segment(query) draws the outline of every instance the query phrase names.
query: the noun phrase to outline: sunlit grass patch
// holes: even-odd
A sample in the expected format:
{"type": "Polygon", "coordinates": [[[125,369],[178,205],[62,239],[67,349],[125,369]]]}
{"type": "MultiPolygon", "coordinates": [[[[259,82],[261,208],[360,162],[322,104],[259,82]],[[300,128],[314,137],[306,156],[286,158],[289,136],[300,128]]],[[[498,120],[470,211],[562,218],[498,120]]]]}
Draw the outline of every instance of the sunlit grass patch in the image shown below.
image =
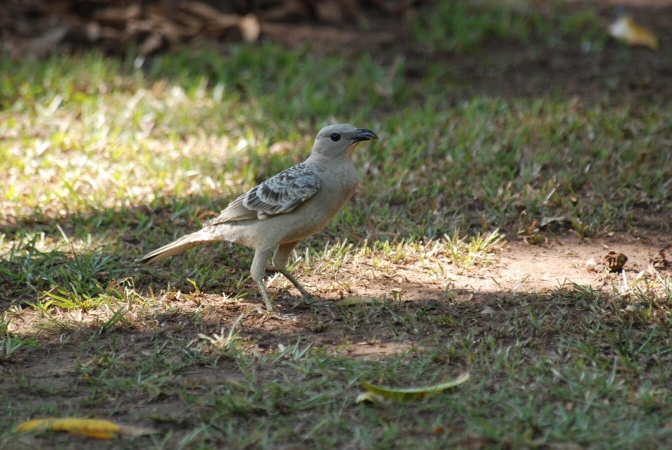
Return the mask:
{"type": "MultiPolygon", "coordinates": [[[[356,245],[345,240],[333,243],[326,242],[322,249],[307,247],[301,252],[295,252],[295,257],[290,265],[290,269],[299,271],[306,275],[318,274],[322,277],[333,280],[330,289],[350,292],[356,285],[366,285],[369,278],[379,276],[394,277],[400,271],[413,271],[434,280],[446,280],[450,266],[462,269],[485,267],[492,261],[494,254],[505,246],[506,242],[498,230],[469,237],[455,229],[452,236],[446,235],[437,239],[372,240],[356,245]]],[[[275,276],[272,281],[280,281],[282,286],[290,286],[281,276],[275,276]]]]}
{"type": "Polygon", "coordinates": [[[89,57],[100,69],[84,74],[73,61],[33,62],[30,75],[20,68],[2,74],[8,85],[20,85],[23,76],[32,81],[12,92],[9,108],[0,113],[0,131],[6,137],[0,145],[6,180],[0,187],[4,221],[28,218],[37,222],[94,211],[110,211],[147,205],[154,209],[187,197],[203,199],[202,209],[191,213],[214,213],[239,193],[307,156],[315,126],[305,117],[329,117],[373,128],[381,135],[380,145],[355,155],[355,162],[363,170],[364,182],[353,206],[338,217],[330,230],[357,228],[406,235],[438,237],[457,227],[464,229],[477,225],[527,227],[548,217],[561,217],[584,234],[632,220],[633,205],[662,206],[667,199],[664,187],[670,169],[669,152],[656,151],[669,114],[663,109],[555,98],[521,99],[473,98],[448,109],[441,99],[442,91],[436,86],[423,91],[420,98],[384,97],[369,87],[391,76],[396,84],[404,84],[401,68],[391,73],[365,55],[352,66],[334,58],[305,55],[266,45],[258,49],[237,47],[224,56],[204,49],[195,55],[176,55],[155,59],[147,72],[120,68],[99,55],[89,57]],[[325,115],[318,106],[292,112],[291,101],[306,106],[316,91],[324,92],[325,115]],[[292,73],[312,73],[312,85],[307,85],[292,73]],[[279,69],[273,73],[254,69],[269,64],[279,69]],[[26,101],[41,105],[28,109],[26,101]]]}

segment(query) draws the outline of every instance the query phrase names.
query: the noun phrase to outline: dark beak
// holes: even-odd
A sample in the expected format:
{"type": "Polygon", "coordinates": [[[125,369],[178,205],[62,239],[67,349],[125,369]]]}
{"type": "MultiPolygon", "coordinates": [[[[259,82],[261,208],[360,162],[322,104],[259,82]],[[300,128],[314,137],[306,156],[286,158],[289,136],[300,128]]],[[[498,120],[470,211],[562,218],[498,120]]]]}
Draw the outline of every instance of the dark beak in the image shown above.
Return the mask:
{"type": "Polygon", "coordinates": [[[377,140],[379,139],[377,135],[373,132],[369,130],[361,128],[360,128],[356,130],[356,133],[351,136],[351,139],[357,142],[361,141],[370,140],[377,140]]]}

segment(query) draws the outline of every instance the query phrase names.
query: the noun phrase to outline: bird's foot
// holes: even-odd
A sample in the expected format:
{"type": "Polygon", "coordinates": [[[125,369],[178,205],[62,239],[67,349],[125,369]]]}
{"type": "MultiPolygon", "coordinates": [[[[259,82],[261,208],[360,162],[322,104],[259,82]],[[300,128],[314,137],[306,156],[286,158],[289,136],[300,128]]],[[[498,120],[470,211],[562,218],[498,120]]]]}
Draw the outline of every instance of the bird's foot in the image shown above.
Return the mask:
{"type": "Polygon", "coordinates": [[[264,309],[260,307],[256,308],[258,313],[264,316],[264,320],[270,319],[274,319],[282,321],[288,321],[290,320],[295,321],[299,315],[288,313],[282,313],[275,310],[269,311],[268,309],[264,309]]]}
{"type": "Polygon", "coordinates": [[[258,281],[257,284],[260,292],[264,301],[266,308],[268,312],[273,312],[274,310],[274,306],[268,294],[264,284],[263,285],[263,281],[258,281]]]}

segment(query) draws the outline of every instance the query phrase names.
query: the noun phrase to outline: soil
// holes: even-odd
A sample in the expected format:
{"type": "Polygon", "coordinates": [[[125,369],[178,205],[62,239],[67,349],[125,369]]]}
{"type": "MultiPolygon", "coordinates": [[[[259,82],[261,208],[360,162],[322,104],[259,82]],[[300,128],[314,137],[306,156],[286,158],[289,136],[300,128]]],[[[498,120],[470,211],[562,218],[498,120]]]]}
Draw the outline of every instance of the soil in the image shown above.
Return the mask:
{"type": "MultiPolygon", "coordinates": [[[[253,293],[251,300],[229,301],[219,294],[197,293],[159,299],[164,310],[155,321],[132,321],[132,326],[120,326],[108,334],[96,336],[102,323],[88,313],[72,313],[82,327],[63,344],[59,332],[41,333],[41,348],[22,350],[18,358],[0,365],[0,384],[10,381],[20,374],[31,388],[14,391],[13,400],[27,410],[49,403],[62,412],[78,404],[93,416],[110,417],[121,423],[134,424],[138,417],[154,417],[143,426],[157,426],[170,421],[170,428],[189,427],[198,421],[196,410],[183,411],[184,405],[177,394],[165,393],[140,399],[127,398],[122,391],[114,398],[97,398],[87,387],[86,377],[78,366],[95,369],[105,363],[87,358],[82,342],[91,351],[114,344],[114,354],[122,356],[127,364],[153,354],[157,346],[169,342],[181,345],[197,345],[199,329],[194,326],[193,315],[198,309],[209,336],[228,330],[241,314],[246,314],[240,326],[240,338],[247,351],[264,355],[300,341],[331,353],[354,358],[381,360],[422,346],[429,339],[439,340],[470,324],[477,324],[485,332],[490,321],[497,322],[503,311],[520,306],[520,299],[532,298],[552,305],[554,296],[571,290],[574,283],[592,289],[596,298],[612,295],[639,276],[657,273],[663,277],[672,276],[672,263],[667,259],[672,247],[672,233],[642,232],[636,233],[615,233],[602,237],[582,239],[573,234],[555,235],[534,246],[522,238],[514,238],[498,251],[490,265],[468,269],[447,266],[447,279],[439,280],[417,266],[402,263],[362,270],[368,263],[360,262],[356,269],[347,263],[337,274],[341,281],[353,280],[353,296],[395,299],[389,308],[377,310],[366,324],[344,319],[348,313],[333,305],[349,292],[329,287],[332,273],[300,277],[305,286],[319,295],[323,305],[317,308],[302,306],[294,289],[273,286],[269,291],[276,294],[279,316],[268,316],[262,312],[260,299],[253,293]],[[441,335],[424,327],[421,320],[415,328],[407,328],[403,343],[398,340],[398,328],[391,311],[451,319],[461,325],[441,327],[441,335]],[[610,250],[626,255],[627,261],[622,272],[612,273],[600,267],[610,250]],[[596,269],[588,262],[592,260],[599,265],[596,269]]],[[[221,385],[222,380],[243,382],[236,361],[220,359],[216,368],[196,365],[179,372],[180,386],[198,386],[198,392],[221,385]]],[[[30,325],[35,314],[26,310],[17,326],[30,325]]],[[[258,376],[264,378],[264,368],[260,366],[258,376]]],[[[175,356],[174,364],[180,364],[180,356],[175,356]]],[[[245,287],[255,293],[253,284],[245,287]]],[[[455,361],[456,368],[465,362],[455,361]]]]}

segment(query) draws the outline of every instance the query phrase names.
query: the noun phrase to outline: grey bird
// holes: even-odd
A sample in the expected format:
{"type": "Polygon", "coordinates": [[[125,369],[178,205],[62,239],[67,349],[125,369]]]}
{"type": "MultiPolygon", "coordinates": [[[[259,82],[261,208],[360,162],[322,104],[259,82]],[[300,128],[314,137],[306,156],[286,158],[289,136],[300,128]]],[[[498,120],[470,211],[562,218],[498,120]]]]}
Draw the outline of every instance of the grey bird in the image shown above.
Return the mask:
{"type": "Polygon", "coordinates": [[[292,251],[300,241],[324,229],[357,190],[360,180],[351,158],[354,148],[362,141],[379,139],[374,132],[347,124],[325,126],[317,135],[310,156],[303,162],[289,168],[258,185],[236,199],[215,218],[206,222],[201,230],[183,237],[134,261],[141,264],[150,264],[202,244],[218,241],[226,241],[244,245],[256,249],[251,268],[251,274],[258,287],[268,310],[272,312],[273,306],[263,281],[267,259],[273,253],[273,264],[299,291],[305,300],[312,297],[286,268],[292,251]]]}

